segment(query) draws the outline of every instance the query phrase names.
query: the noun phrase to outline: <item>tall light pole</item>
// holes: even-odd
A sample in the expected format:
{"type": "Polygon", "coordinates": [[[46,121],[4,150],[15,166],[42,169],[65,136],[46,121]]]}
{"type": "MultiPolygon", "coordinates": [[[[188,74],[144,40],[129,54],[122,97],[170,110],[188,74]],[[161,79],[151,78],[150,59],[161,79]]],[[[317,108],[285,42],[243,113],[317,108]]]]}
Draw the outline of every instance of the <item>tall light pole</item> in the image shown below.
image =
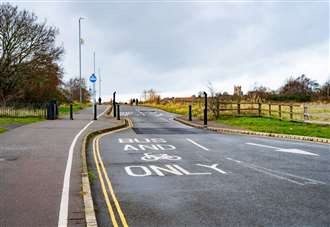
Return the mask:
{"type": "Polygon", "coordinates": [[[98,68],[98,72],[99,82],[99,97],[98,101],[99,99],[99,104],[101,104],[101,99],[102,101],[101,96],[101,75],[100,68],[98,68]]]}
{"type": "MultiPolygon", "coordinates": [[[[93,103],[96,104],[96,86],[94,82],[93,85],[93,103]]],[[[95,50],[93,53],[93,70],[94,68],[93,72],[95,76],[96,70],[95,55],[95,50]]]]}
{"type": "Polygon", "coordinates": [[[82,17],[80,17],[79,20],[79,89],[80,99],[80,103],[82,103],[82,86],[81,71],[82,71],[81,68],[81,47],[82,43],[81,32],[81,20],[85,19],[82,17]]]}

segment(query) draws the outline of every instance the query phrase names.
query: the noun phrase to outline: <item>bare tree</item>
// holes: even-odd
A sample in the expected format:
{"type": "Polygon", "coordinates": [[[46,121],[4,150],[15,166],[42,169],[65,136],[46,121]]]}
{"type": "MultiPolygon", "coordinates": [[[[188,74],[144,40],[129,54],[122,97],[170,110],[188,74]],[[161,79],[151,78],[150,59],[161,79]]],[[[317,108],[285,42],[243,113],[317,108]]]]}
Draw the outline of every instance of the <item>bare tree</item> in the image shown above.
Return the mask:
{"type": "Polygon", "coordinates": [[[209,82],[208,85],[208,89],[210,94],[209,97],[210,102],[209,103],[209,109],[210,109],[212,113],[215,118],[219,118],[220,114],[220,101],[221,93],[216,91],[213,86],[211,82],[209,82]]]}
{"type": "Polygon", "coordinates": [[[299,77],[295,79],[291,77],[286,82],[280,89],[280,94],[283,95],[311,95],[316,91],[319,89],[319,85],[315,80],[311,80],[311,79],[307,77],[304,74],[299,77]]]}
{"type": "Polygon", "coordinates": [[[145,90],[143,91],[143,95],[145,95],[145,101],[152,103],[156,103],[159,104],[160,102],[160,95],[155,91],[157,90],[151,89],[147,90],[145,90]]]}
{"type": "MultiPolygon", "coordinates": [[[[14,7],[9,4],[0,4],[0,90],[0,101],[4,104],[7,102],[24,96],[24,84],[27,80],[31,79],[31,75],[35,72],[46,67],[45,61],[50,61],[51,65],[56,64],[63,52],[63,47],[55,47],[55,38],[57,34],[57,28],[46,26],[46,23],[38,23],[35,15],[25,10],[19,11],[17,7],[14,7]]],[[[57,79],[61,79],[61,71],[60,69],[55,72],[58,76],[57,79]]],[[[44,77],[47,77],[47,68],[43,72],[44,77]]],[[[57,86],[60,84],[58,83],[53,86],[57,86]]]]}
{"type": "Polygon", "coordinates": [[[90,99],[90,95],[87,89],[86,88],[86,80],[84,79],[83,78],[80,85],[80,80],[77,76],[77,78],[73,78],[68,81],[65,85],[66,94],[69,96],[67,98],[71,101],[75,101],[79,102],[80,100],[80,87],[82,84],[82,92],[83,102],[88,102],[90,99]]]}
{"type": "Polygon", "coordinates": [[[258,86],[256,85],[250,92],[249,90],[247,95],[250,100],[254,102],[263,102],[269,98],[271,94],[271,90],[263,86],[258,86]]]}

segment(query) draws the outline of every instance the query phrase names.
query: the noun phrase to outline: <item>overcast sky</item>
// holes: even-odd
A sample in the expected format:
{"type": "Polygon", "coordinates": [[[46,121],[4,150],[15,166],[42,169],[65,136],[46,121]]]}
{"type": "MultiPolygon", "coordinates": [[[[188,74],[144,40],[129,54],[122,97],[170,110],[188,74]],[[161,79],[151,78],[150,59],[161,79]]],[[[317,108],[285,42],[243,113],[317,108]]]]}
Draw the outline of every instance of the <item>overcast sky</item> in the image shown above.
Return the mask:
{"type": "Polygon", "coordinates": [[[78,17],[83,16],[88,18],[82,22],[82,35],[85,41],[82,51],[83,77],[87,79],[93,71],[93,50],[96,54],[97,67],[101,70],[103,95],[109,98],[115,89],[122,99],[135,96],[139,97],[143,89],[155,88],[163,96],[190,96],[201,90],[206,90],[209,80],[218,91],[233,93],[233,85],[241,85],[244,92],[256,85],[264,85],[275,90],[289,77],[304,74],[322,83],[329,79],[329,1],[300,1],[282,2],[251,1],[247,2],[239,1],[229,3],[225,1],[194,2],[190,1],[139,1],[113,2],[99,1],[81,2],[17,1],[11,3],[35,12],[41,21],[46,19],[48,24],[59,27],[58,43],[65,47],[63,62],[66,80],[79,75],[78,60],[78,17]]]}

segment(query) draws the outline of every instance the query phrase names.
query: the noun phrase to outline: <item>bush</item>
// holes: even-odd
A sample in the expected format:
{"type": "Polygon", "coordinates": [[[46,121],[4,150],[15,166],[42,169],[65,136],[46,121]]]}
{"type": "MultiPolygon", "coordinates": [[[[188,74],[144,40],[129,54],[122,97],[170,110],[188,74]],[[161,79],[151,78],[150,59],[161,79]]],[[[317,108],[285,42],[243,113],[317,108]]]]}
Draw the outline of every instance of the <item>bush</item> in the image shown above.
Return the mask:
{"type": "Polygon", "coordinates": [[[287,101],[302,102],[306,102],[311,101],[312,97],[309,95],[302,95],[296,94],[298,95],[272,95],[270,96],[270,100],[275,101],[285,101],[283,102],[287,101]]]}

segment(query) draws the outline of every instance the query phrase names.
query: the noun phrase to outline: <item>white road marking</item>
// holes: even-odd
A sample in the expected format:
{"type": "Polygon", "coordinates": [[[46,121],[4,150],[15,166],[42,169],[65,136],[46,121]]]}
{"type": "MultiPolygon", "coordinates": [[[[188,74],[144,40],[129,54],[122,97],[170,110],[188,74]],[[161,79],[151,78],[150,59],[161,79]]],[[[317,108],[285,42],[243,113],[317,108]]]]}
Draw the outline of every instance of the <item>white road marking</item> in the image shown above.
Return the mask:
{"type": "Polygon", "coordinates": [[[213,170],[214,170],[223,174],[227,174],[228,173],[224,171],[217,167],[219,165],[217,164],[208,165],[202,164],[196,164],[196,165],[212,169],[213,170]]]}
{"type": "Polygon", "coordinates": [[[186,139],[186,140],[199,147],[204,150],[209,151],[209,149],[199,144],[191,139],[187,138],[186,139]]]}
{"type": "Polygon", "coordinates": [[[246,163],[241,161],[229,158],[225,158],[228,160],[230,160],[239,163],[244,166],[246,167],[273,177],[284,180],[303,186],[303,185],[312,184],[325,184],[324,182],[308,178],[299,176],[292,174],[282,172],[265,168],[265,167],[258,166],[253,164],[246,163]],[[298,180],[302,180],[304,182],[299,182],[295,180],[288,178],[290,177],[295,178],[298,180]]]}
{"type": "MultiPolygon", "coordinates": [[[[62,190],[60,207],[59,214],[58,223],[58,227],[67,227],[68,221],[68,208],[69,202],[70,182],[70,178],[72,165],[74,148],[77,141],[79,137],[94,121],[91,121],[83,127],[76,135],[73,140],[70,146],[69,151],[64,177],[63,186],[62,190]]],[[[98,117],[99,117],[106,113],[107,109],[97,116],[98,117]]]]}
{"type": "Polygon", "coordinates": [[[144,153],[144,156],[140,158],[142,159],[140,160],[147,161],[152,161],[167,160],[174,161],[183,159],[180,156],[164,154],[156,154],[148,153],[144,153]]]}
{"type": "Polygon", "coordinates": [[[225,158],[228,160],[235,161],[233,162],[241,163],[241,161],[230,158],[225,158]]]}
{"type": "Polygon", "coordinates": [[[64,176],[64,180],[62,192],[60,207],[58,223],[58,227],[66,227],[68,222],[68,211],[69,197],[70,181],[70,177],[72,165],[73,154],[75,145],[79,137],[94,121],[91,121],[82,129],[79,132],[74,138],[71,144],[69,151],[68,159],[67,162],[64,176]]]}
{"type": "Polygon", "coordinates": [[[320,156],[317,154],[305,151],[298,149],[292,148],[286,149],[288,148],[282,148],[266,145],[259,144],[253,143],[246,143],[247,145],[251,145],[261,147],[267,148],[274,149],[277,151],[282,152],[298,154],[307,155],[316,156],[320,156]]]}

